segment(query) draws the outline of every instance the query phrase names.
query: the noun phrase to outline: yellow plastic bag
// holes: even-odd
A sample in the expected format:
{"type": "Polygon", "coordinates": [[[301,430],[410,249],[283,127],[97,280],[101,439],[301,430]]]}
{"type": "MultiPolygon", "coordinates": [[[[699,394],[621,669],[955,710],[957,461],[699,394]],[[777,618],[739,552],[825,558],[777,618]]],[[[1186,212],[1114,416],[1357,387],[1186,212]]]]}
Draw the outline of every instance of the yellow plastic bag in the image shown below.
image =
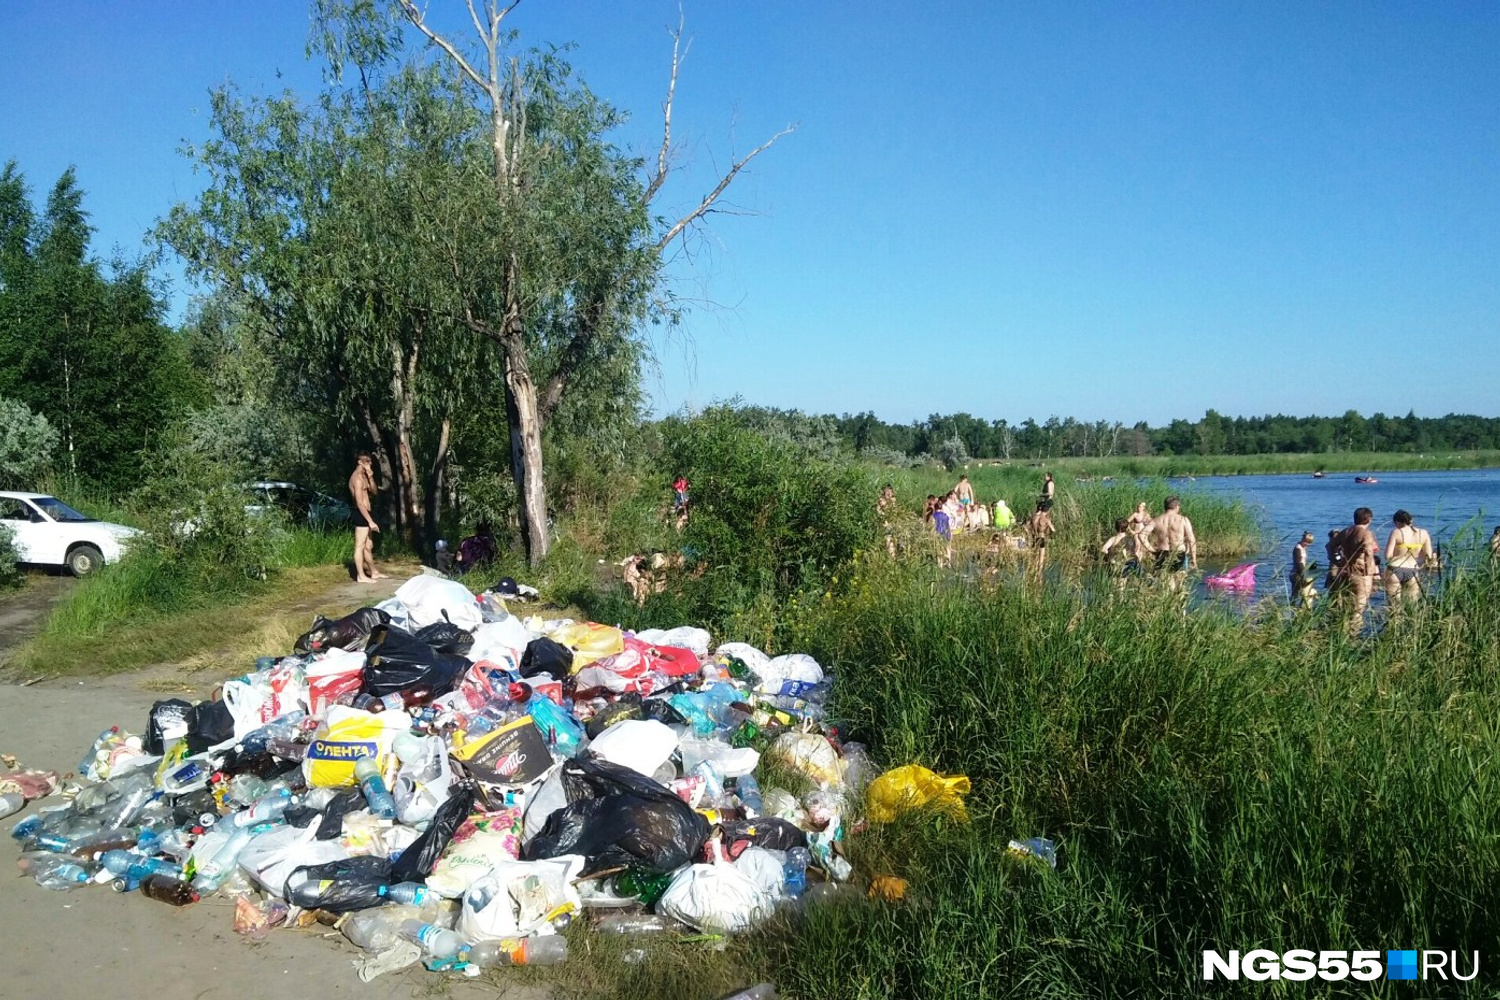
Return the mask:
{"type": "Polygon", "coordinates": [[[586,623],[574,623],[555,630],[548,634],[549,638],[574,650],[572,670],[575,674],[584,667],[606,657],[615,655],[624,651],[623,633],[617,628],[592,622],[586,623]]]}
{"type": "Polygon", "coordinates": [[[966,776],[941,776],[920,765],[907,765],[890,770],[872,781],[867,790],[867,819],[877,823],[889,823],[903,812],[926,807],[961,821],[968,821],[967,811],[960,797],[971,792],[970,779],[966,776]]]}

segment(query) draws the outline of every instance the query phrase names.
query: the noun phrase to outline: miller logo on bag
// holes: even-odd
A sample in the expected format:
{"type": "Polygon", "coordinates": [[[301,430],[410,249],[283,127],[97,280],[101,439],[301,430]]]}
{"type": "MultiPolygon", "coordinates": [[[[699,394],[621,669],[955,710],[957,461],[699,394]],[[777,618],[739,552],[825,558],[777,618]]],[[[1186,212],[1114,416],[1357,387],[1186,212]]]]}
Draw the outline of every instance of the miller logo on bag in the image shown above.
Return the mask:
{"type": "Polygon", "coordinates": [[[520,785],[528,784],[544,775],[554,762],[540,733],[528,715],[465,745],[453,753],[468,772],[479,781],[493,784],[520,785]]]}

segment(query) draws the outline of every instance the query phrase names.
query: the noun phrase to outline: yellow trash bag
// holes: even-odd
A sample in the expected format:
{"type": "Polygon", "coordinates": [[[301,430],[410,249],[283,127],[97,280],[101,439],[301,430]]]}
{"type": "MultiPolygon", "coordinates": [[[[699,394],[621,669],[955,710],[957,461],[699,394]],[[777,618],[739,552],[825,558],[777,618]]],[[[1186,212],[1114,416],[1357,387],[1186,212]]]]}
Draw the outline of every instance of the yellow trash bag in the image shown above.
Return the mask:
{"type": "Polygon", "coordinates": [[[571,669],[575,674],[584,667],[606,657],[615,655],[624,651],[623,633],[617,628],[595,623],[574,623],[549,632],[547,637],[574,650],[574,655],[571,669]]]}
{"type": "Polygon", "coordinates": [[[967,821],[967,811],[960,796],[968,794],[971,788],[969,778],[962,775],[943,777],[920,765],[907,765],[890,770],[872,781],[867,790],[867,819],[877,823],[888,823],[904,812],[925,807],[929,807],[956,820],[967,821]]]}

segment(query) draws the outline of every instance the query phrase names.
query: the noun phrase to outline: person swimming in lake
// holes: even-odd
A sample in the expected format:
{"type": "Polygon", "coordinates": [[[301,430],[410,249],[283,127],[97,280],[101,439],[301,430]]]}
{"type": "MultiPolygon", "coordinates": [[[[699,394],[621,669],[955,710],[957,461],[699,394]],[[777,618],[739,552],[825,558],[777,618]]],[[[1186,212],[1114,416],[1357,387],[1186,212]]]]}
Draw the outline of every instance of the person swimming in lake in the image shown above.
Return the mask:
{"type": "Polygon", "coordinates": [[[1404,510],[1397,510],[1393,516],[1395,526],[1388,539],[1385,551],[1386,566],[1384,584],[1388,606],[1394,611],[1404,603],[1415,603],[1422,598],[1422,576],[1430,569],[1438,565],[1430,534],[1425,530],[1414,526],[1411,514],[1404,510]]]}

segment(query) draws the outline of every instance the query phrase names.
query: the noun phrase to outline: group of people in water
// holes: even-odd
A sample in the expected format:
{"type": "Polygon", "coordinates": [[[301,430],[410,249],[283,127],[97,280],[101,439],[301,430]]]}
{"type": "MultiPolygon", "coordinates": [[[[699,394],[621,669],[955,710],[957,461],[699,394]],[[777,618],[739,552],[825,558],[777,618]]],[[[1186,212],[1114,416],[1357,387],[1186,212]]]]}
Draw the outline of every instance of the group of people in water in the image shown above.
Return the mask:
{"type": "MultiPolygon", "coordinates": [[[[1350,526],[1329,531],[1324,548],[1328,566],[1323,580],[1324,590],[1331,596],[1347,601],[1349,630],[1357,634],[1363,627],[1366,611],[1378,586],[1383,588],[1388,606],[1393,612],[1422,599],[1426,578],[1441,569],[1440,554],[1428,531],[1415,525],[1411,514],[1402,508],[1392,515],[1392,527],[1383,550],[1371,526],[1375,516],[1369,507],[1356,508],[1350,526]]],[[[1293,550],[1289,587],[1293,605],[1310,609],[1317,599],[1316,564],[1309,560],[1309,551],[1316,540],[1314,534],[1306,530],[1293,550]]],[[[1492,555],[1500,551],[1500,527],[1490,543],[1492,555]]]]}

